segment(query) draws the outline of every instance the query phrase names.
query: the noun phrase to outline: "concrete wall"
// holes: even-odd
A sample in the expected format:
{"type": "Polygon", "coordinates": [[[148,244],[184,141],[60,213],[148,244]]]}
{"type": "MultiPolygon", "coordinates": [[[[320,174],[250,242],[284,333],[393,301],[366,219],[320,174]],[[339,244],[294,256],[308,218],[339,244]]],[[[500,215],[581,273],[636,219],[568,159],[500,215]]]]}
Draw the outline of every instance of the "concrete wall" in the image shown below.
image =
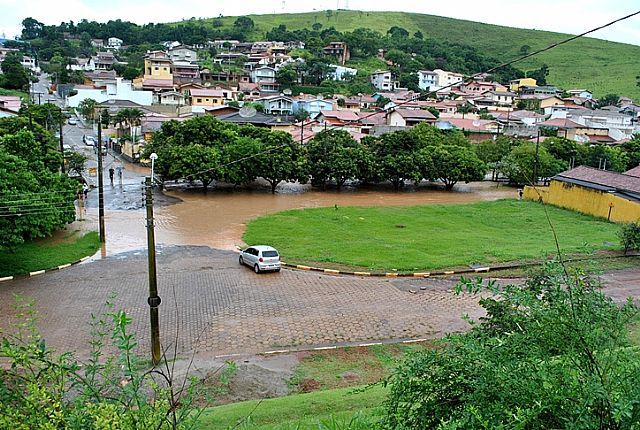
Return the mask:
{"type": "Polygon", "coordinates": [[[543,201],[552,205],[574,210],[583,213],[610,220],[614,222],[631,222],[640,221],[640,202],[635,202],[604,192],[598,191],[572,184],[556,181],[551,181],[550,187],[534,187],[526,186],[524,190],[524,198],[528,200],[539,201],[541,197],[543,201]],[[609,219],[609,214],[610,204],[611,206],[611,214],[609,219]]]}

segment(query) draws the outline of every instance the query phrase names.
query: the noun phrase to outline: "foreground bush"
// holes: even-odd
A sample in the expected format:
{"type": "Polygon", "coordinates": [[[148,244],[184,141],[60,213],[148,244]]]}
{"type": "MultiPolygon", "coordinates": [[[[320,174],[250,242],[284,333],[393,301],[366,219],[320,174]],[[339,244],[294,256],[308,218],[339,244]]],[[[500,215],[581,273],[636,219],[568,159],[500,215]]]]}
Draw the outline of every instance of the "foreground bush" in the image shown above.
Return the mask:
{"type": "Polygon", "coordinates": [[[620,308],[599,290],[595,281],[579,273],[568,275],[562,267],[550,266],[523,285],[500,287],[494,283],[484,286],[476,282],[465,282],[470,291],[489,293],[480,302],[488,314],[467,333],[449,336],[442,343],[442,349],[417,354],[401,365],[390,379],[391,392],[387,401],[384,429],[640,429],[640,351],[629,344],[626,326],[638,313],[631,301],[620,308]]]}
{"type": "Polygon", "coordinates": [[[193,428],[200,411],[188,408],[193,393],[190,384],[176,384],[172,377],[170,366],[165,365],[164,369],[148,366],[134,355],[136,344],[135,337],[127,331],[131,321],[123,311],[113,311],[101,318],[92,318],[91,326],[92,330],[91,355],[87,363],[82,363],[70,353],[56,355],[46,344],[35,328],[35,320],[31,305],[20,305],[21,319],[16,335],[3,335],[0,347],[0,428],[5,429],[176,429],[193,428]],[[106,356],[102,351],[109,336],[118,356],[106,356]]]}

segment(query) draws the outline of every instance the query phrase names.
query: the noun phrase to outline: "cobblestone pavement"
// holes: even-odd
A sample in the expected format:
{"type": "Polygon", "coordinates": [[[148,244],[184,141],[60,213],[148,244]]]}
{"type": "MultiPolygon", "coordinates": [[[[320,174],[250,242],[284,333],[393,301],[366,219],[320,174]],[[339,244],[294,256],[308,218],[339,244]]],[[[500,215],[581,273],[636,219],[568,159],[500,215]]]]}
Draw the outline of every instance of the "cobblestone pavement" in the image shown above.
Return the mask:
{"type": "MultiPolygon", "coordinates": [[[[469,296],[456,297],[449,291],[456,281],[438,281],[424,291],[412,286],[421,280],[380,279],[331,276],[308,272],[284,270],[280,273],[254,274],[250,268],[238,265],[236,253],[202,247],[169,247],[160,249],[158,255],[158,277],[159,293],[163,301],[160,310],[162,341],[165,346],[173,342],[178,329],[178,354],[194,352],[210,356],[264,352],[284,347],[301,348],[334,344],[442,336],[446,332],[465,329],[466,323],[459,318],[465,313],[477,318],[481,313],[476,298],[469,296]]],[[[133,319],[133,329],[139,334],[140,349],[148,351],[149,343],[146,252],[140,251],[115,256],[32,278],[0,283],[0,327],[7,328],[13,311],[14,293],[33,300],[40,317],[39,326],[48,343],[59,350],[73,350],[84,355],[88,350],[88,321],[91,313],[98,314],[107,310],[105,303],[110,292],[116,292],[115,306],[126,310],[133,319]]]]}
{"type": "MultiPolygon", "coordinates": [[[[463,330],[468,326],[461,318],[465,313],[475,319],[483,314],[476,297],[469,295],[455,296],[451,291],[455,279],[419,279],[365,278],[334,276],[309,272],[284,270],[280,273],[255,275],[250,268],[238,265],[236,253],[202,247],[166,247],[158,251],[158,286],[163,301],[160,310],[162,342],[164,347],[172,345],[177,333],[178,356],[194,352],[203,357],[264,352],[281,348],[300,349],[330,345],[416,338],[435,338],[452,331],[463,330]]],[[[132,329],[138,334],[141,352],[149,351],[146,252],[139,251],[114,256],[37,277],[0,283],[0,328],[9,329],[15,294],[33,300],[40,317],[38,325],[47,342],[59,350],[73,350],[84,356],[88,351],[89,316],[107,311],[105,303],[111,291],[116,293],[115,306],[126,310],[133,319],[132,329]]],[[[640,274],[638,270],[614,272],[603,277],[614,297],[620,301],[628,296],[638,296],[640,274]]]]}

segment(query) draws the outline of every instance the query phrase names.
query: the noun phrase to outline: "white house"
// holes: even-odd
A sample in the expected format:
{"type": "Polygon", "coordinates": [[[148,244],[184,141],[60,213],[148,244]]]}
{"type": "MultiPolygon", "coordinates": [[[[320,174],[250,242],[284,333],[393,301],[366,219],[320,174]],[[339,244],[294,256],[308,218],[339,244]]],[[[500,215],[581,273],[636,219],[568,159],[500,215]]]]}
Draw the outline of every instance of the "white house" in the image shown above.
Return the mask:
{"type": "Polygon", "coordinates": [[[119,50],[122,46],[124,41],[116,37],[111,37],[109,38],[108,39],[107,48],[108,48],[119,50]]]}
{"type": "Polygon", "coordinates": [[[153,99],[153,91],[134,90],[131,81],[125,81],[121,78],[116,78],[116,83],[107,83],[105,89],[81,88],[77,88],[77,94],[68,98],[68,106],[76,108],[82,100],[90,98],[100,103],[110,100],[127,100],[144,106],[148,106],[152,105],[153,99]]]}
{"type": "Polygon", "coordinates": [[[381,91],[392,91],[399,87],[399,83],[393,80],[392,72],[388,71],[379,71],[381,70],[373,72],[370,76],[370,82],[373,84],[375,88],[381,91]]]}
{"type": "Polygon", "coordinates": [[[333,80],[339,81],[347,79],[349,77],[353,76],[355,77],[357,73],[357,69],[347,67],[338,65],[331,64],[328,66],[334,69],[332,76],[333,80]]]}
{"type": "Polygon", "coordinates": [[[36,73],[40,72],[40,68],[37,66],[36,61],[34,58],[27,56],[23,56],[22,59],[21,63],[24,68],[33,72],[36,73]]]}
{"type": "Polygon", "coordinates": [[[436,90],[438,85],[438,75],[436,72],[428,70],[420,70],[417,72],[418,78],[418,85],[420,89],[425,91],[436,90]]]}
{"type": "Polygon", "coordinates": [[[437,76],[437,81],[436,86],[440,88],[451,85],[456,85],[454,84],[462,83],[464,79],[464,75],[457,73],[453,72],[445,71],[441,69],[436,69],[433,71],[437,76]]]}
{"type": "Polygon", "coordinates": [[[590,100],[593,98],[593,94],[589,91],[584,89],[572,89],[566,92],[568,92],[573,97],[578,97],[584,99],[590,100]]]}
{"type": "Polygon", "coordinates": [[[264,67],[259,67],[251,71],[251,76],[252,82],[256,83],[260,83],[264,81],[269,82],[274,82],[276,75],[276,71],[274,67],[262,66],[264,67]]]}
{"type": "Polygon", "coordinates": [[[334,109],[333,102],[330,100],[326,100],[319,96],[312,96],[300,94],[302,95],[293,98],[293,112],[296,113],[303,110],[309,113],[311,118],[315,118],[322,110],[329,111],[334,109]]]}
{"type": "Polygon", "coordinates": [[[265,97],[257,99],[256,101],[262,104],[264,108],[264,112],[270,114],[289,115],[293,114],[293,102],[292,98],[282,95],[275,95],[273,96],[265,97]]]}
{"type": "Polygon", "coordinates": [[[178,61],[181,62],[186,62],[195,63],[197,60],[197,51],[196,51],[188,46],[184,45],[180,45],[169,49],[168,53],[170,59],[174,62],[178,61]]]}
{"type": "Polygon", "coordinates": [[[387,118],[387,125],[392,126],[398,126],[411,127],[423,122],[431,123],[432,124],[436,122],[437,118],[430,112],[426,110],[416,109],[408,109],[396,108],[390,112],[387,118]]]}

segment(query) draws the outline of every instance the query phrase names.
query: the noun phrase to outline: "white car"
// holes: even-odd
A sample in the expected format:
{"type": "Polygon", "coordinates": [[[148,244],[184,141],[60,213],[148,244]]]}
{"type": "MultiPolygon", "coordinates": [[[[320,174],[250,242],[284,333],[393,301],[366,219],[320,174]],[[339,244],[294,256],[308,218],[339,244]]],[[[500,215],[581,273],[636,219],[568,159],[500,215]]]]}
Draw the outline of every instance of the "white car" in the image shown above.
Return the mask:
{"type": "Polygon", "coordinates": [[[251,266],[256,273],[260,273],[263,271],[274,271],[279,272],[281,268],[280,257],[278,251],[273,247],[262,245],[255,246],[252,246],[240,252],[239,261],[241,265],[251,266]]]}
{"type": "Polygon", "coordinates": [[[95,146],[96,144],[96,140],[93,136],[89,136],[85,135],[84,137],[83,135],[83,142],[88,146],[95,146]]]}

